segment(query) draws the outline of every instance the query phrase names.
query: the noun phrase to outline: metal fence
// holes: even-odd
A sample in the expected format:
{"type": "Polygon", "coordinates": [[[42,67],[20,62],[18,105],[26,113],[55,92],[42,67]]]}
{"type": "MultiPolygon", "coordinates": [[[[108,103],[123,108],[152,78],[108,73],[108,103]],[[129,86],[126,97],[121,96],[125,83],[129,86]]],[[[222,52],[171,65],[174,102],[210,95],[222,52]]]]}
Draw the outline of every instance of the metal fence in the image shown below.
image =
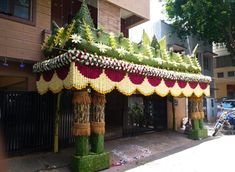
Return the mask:
{"type": "Polygon", "coordinates": [[[49,150],[52,148],[53,142],[53,133],[55,102],[55,96],[52,94],[48,94],[41,96],[35,92],[4,91],[0,91],[0,127],[2,132],[3,138],[6,148],[6,150],[9,155],[22,154],[33,152],[49,150]]]}
{"type": "MultiPolygon", "coordinates": [[[[56,94],[48,93],[42,96],[35,92],[4,91],[0,91],[0,131],[2,133],[8,155],[15,155],[26,154],[34,152],[49,151],[53,149],[54,135],[54,128],[56,104],[56,94]]],[[[166,99],[155,96],[151,96],[149,97],[143,97],[145,107],[143,116],[141,118],[125,113],[127,110],[123,109],[123,122],[122,126],[124,136],[133,135],[148,131],[152,131],[166,128],[166,99]]],[[[61,96],[60,109],[59,139],[59,147],[63,148],[71,146],[74,142],[74,138],[71,131],[73,123],[72,91],[63,91],[61,96]]],[[[125,107],[127,107],[127,102],[124,102],[125,107]]]]}
{"type": "Polygon", "coordinates": [[[72,145],[73,145],[74,141],[75,141],[73,136],[72,134],[73,118],[73,113],[72,96],[72,91],[66,91],[62,92],[60,104],[60,117],[59,134],[59,147],[62,148],[68,147],[72,145]]]}

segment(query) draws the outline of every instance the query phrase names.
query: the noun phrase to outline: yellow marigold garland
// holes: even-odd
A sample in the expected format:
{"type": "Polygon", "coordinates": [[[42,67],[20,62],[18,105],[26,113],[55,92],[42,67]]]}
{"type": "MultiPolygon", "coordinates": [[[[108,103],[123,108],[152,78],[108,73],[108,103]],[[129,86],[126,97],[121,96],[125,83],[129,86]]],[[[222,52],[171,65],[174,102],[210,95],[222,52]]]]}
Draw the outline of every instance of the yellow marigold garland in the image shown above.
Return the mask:
{"type": "Polygon", "coordinates": [[[40,94],[43,94],[50,90],[54,93],[60,92],[63,88],[70,89],[74,88],[77,90],[81,90],[85,88],[89,85],[96,91],[100,93],[105,94],[110,92],[116,88],[118,91],[127,96],[133,95],[137,91],[146,96],[148,96],[155,93],[163,97],[169,94],[173,96],[181,96],[190,97],[194,94],[197,97],[201,97],[202,95],[209,96],[210,94],[210,88],[209,84],[205,90],[201,89],[199,83],[195,89],[191,88],[187,82],[186,88],[180,88],[177,83],[171,88],[168,88],[165,84],[163,79],[158,86],[154,87],[147,82],[146,77],[144,82],[138,85],[133,84],[128,77],[127,74],[122,81],[118,82],[112,82],[105,74],[103,69],[103,71],[99,78],[95,79],[91,79],[87,78],[80,73],[77,69],[74,62],[71,62],[70,70],[67,76],[63,81],[59,79],[55,72],[51,81],[47,82],[43,79],[42,74],[37,82],[37,88],[40,94]]]}

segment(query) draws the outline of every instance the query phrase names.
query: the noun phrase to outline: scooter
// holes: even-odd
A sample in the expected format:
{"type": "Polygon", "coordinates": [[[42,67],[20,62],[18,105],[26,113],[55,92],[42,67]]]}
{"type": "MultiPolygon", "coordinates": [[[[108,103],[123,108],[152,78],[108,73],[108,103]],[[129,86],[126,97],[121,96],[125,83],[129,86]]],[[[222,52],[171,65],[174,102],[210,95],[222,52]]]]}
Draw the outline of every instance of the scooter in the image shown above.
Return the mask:
{"type": "Polygon", "coordinates": [[[231,129],[229,130],[234,130],[235,128],[235,111],[224,111],[226,112],[222,112],[222,113],[218,119],[214,127],[214,134],[213,132],[212,136],[216,136],[218,132],[222,129],[228,130],[231,129]]]}

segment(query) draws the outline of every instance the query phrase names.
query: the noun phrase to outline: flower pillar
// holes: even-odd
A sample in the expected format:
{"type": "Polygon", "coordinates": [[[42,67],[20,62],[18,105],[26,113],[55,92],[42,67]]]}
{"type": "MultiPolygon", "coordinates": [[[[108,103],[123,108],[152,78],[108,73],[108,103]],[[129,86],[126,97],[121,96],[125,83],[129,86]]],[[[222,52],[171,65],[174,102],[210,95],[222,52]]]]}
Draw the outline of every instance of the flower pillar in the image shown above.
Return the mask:
{"type": "Polygon", "coordinates": [[[105,124],[105,114],[104,112],[106,100],[104,94],[101,94],[97,92],[95,92],[92,99],[92,104],[91,123],[91,151],[96,153],[100,153],[104,152],[104,142],[105,124]]]}
{"type": "Polygon", "coordinates": [[[194,139],[200,139],[204,138],[208,136],[207,129],[204,128],[203,123],[204,116],[203,107],[203,98],[201,97],[190,97],[189,100],[189,118],[191,119],[192,127],[192,128],[189,132],[189,138],[194,139]]]}
{"type": "Polygon", "coordinates": [[[90,109],[91,101],[90,97],[87,92],[88,91],[78,91],[74,92],[73,100],[74,110],[75,119],[74,120],[73,134],[75,137],[75,155],[81,156],[88,155],[89,151],[89,144],[90,128],[90,124],[89,120],[90,114],[90,109]]]}
{"type": "Polygon", "coordinates": [[[87,91],[75,91],[73,99],[75,119],[74,123],[73,134],[75,137],[75,154],[73,158],[72,164],[72,168],[73,172],[90,172],[97,171],[109,168],[109,153],[104,151],[104,134],[105,132],[104,117],[105,95],[97,93],[94,94],[92,100],[87,91]],[[89,148],[91,144],[91,152],[89,148]],[[90,116],[90,111],[92,113],[90,116]]]}

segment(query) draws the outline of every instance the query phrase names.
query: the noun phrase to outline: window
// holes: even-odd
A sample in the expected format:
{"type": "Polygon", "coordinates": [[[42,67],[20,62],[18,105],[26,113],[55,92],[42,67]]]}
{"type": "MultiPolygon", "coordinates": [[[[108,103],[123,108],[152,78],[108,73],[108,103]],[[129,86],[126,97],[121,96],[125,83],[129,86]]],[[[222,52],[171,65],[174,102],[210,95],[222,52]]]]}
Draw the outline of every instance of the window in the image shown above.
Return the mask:
{"type": "Polygon", "coordinates": [[[210,70],[210,66],[209,57],[205,56],[203,56],[203,68],[206,70],[210,70]]]}
{"type": "Polygon", "coordinates": [[[218,73],[217,74],[218,79],[219,78],[223,78],[224,77],[224,73],[222,72],[218,73]]]}
{"type": "Polygon", "coordinates": [[[222,56],[216,57],[216,68],[224,67],[235,66],[235,58],[233,56],[229,55],[225,56],[222,56]]]}
{"type": "Polygon", "coordinates": [[[34,17],[33,13],[33,9],[34,3],[35,0],[1,0],[0,7],[0,16],[3,17],[10,19],[16,20],[18,21],[22,21],[33,22],[33,17],[34,17]]]}
{"type": "Polygon", "coordinates": [[[232,77],[235,76],[235,75],[234,71],[229,71],[228,73],[228,77],[232,77]]]}

